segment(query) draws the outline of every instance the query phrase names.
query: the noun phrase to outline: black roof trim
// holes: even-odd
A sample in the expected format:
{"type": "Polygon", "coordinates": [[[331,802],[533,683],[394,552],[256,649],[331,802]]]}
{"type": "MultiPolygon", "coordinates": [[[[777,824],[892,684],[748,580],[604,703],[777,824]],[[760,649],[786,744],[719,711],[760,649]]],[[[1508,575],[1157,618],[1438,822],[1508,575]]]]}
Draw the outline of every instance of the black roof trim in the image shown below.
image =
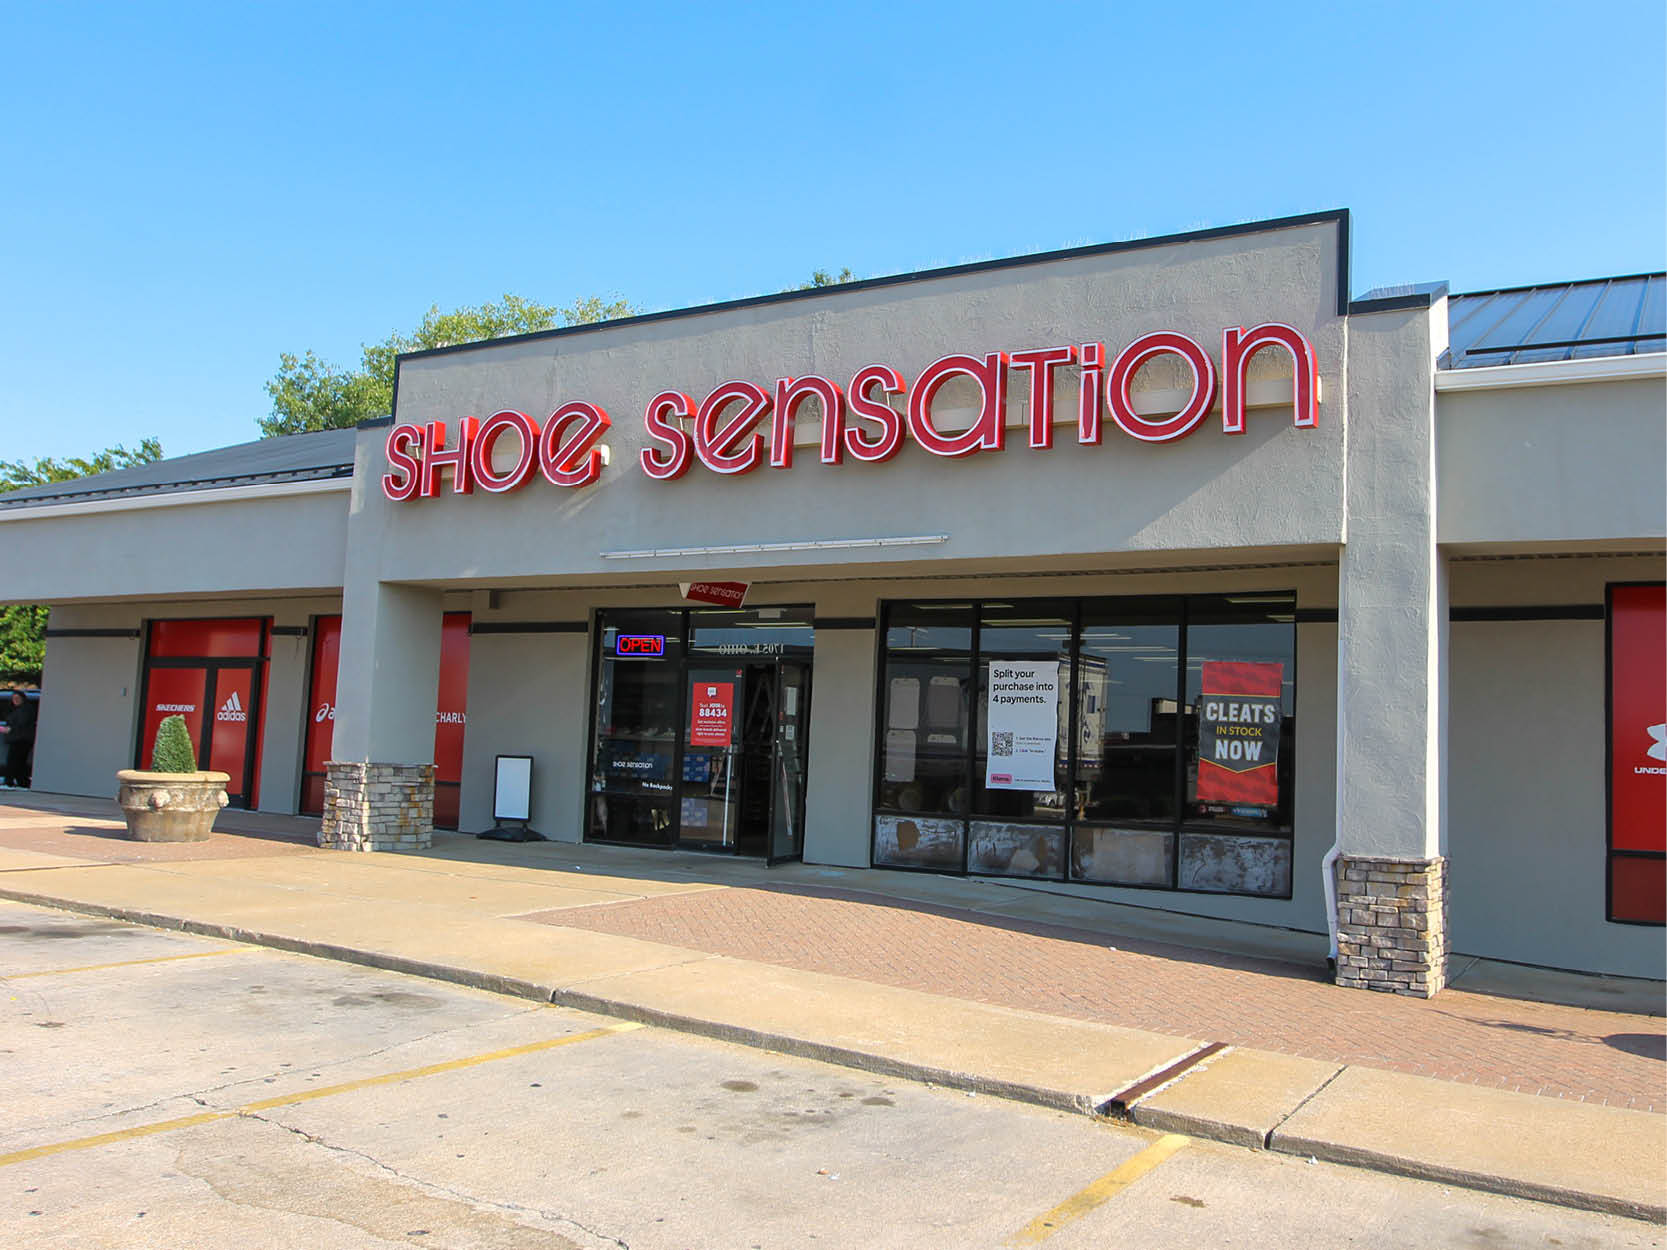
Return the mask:
{"type": "MultiPolygon", "coordinates": [[[[44,506],[65,502],[96,502],[108,499],[190,493],[204,490],[267,482],[279,484],[334,480],[352,476],[353,466],[348,464],[273,472],[262,472],[110,487],[105,489],[69,489],[49,494],[34,494],[14,499],[0,494],[0,510],[25,510],[32,506],[44,506]]],[[[66,487],[88,479],[71,479],[66,487]]]]}
{"type": "Polygon", "coordinates": [[[1340,317],[1348,312],[1350,263],[1349,210],[1345,208],[1140,239],[1091,245],[872,278],[829,286],[767,294],[586,324],[569,326],[398,354],[396,358],[396,410],[398,365],[405,361],[701,315],[731,311],[977,273],[1226,238],[1231,238],[1328,223],[1339,226],[1337,312],[1340,317]]]}
{"type": "Polygon", "coordinates": [[[1369,292],[1360,299],[1352,301],[1347,308],[1350,315],[1413,309],[1426,309],[1434,306],[1437,301],[1449,294],[1448,284],[1444,282],[1416,284],[1407,288],[1380,288],[1384,293],[1369,292]]]}
{"type": "Polygon", "coordinates": [[[357,423],[355,428],[361,430],[384,427],[393,424],[393,417],[389,415],[376,418],[366,419],[357,423]]]}

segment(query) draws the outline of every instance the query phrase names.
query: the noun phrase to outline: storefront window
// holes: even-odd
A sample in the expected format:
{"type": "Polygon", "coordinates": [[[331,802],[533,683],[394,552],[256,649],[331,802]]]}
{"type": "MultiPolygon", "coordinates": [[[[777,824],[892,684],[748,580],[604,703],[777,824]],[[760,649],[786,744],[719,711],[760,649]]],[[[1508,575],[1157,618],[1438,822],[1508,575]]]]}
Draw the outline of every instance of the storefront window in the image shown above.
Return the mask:
{"type": "Polygon", "coordinates": [[[1168,886],[1173,881],[1174,827],[1177,810],[1177,753],[1182,601],[1178,598],[1088,601],[1083,608],[1078,674],[1076,750],[1079,804],[1073,833],[1071,876],[1105,885],[1168,886]]]}
{"type": "Polygon", "coordinates": [[[881,693],[884,721],[877,782],[874,863],[1133,886],[1289,897],[1294,762],[1295,598],[1285,592],[1226,596],[1176,596],[890,605],[885,616],[887,646],[881,693]],[[930,723],[926,705],[936,678],[939,722],[930,723]]]}
{"type": "Polygon", "coordinates": [[[883,715],[880,748],[880,808],[905,818],[881,817],[876,824],[876,862],[902,866],[962,867],[965,831],[962,820],[919,819],[966,814],[971,766],[967,755],[971,714],[971,663],[974,616],[971,604],[935,604],[897,607],[888,619],[886,661],[882,678],[883,715]]]}

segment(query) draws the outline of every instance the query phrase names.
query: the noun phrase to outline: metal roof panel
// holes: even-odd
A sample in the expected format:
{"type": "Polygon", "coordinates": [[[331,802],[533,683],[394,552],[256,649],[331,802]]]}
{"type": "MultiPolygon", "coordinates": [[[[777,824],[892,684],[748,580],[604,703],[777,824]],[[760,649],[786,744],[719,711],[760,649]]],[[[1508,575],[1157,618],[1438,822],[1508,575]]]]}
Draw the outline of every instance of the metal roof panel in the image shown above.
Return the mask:
{"type": "Polygon", "coordinates": [[[1449,352],[1442,367],[1461,368],[1626,355],[1667,350],[1667,279],[1656,273],[1453,295],[1449,302],[1449,352]]]}

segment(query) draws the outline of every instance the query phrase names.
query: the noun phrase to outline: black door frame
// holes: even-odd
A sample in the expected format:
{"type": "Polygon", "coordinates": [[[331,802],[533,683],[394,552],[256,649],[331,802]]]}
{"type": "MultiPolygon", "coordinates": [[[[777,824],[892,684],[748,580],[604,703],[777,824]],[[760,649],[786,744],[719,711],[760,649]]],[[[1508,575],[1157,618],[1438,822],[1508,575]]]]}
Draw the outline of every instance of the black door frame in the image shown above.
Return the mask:
{"type": "Polygon", "coordinates": [[[774,823],[776,802],[787,802],[786,786],[777,784],[777,778],[786,775],[782,753],[782,721],[786,714],[784,707],[784,672],[789,664],[801,670],[802,708],[795,714],[800,730],[797,754],[801,764],[801,775],[793,810],[787,813],[789,828],[798,830],[792,838],[796,849],[780,855],[775,854],[773,828],[766,840],[765,865],[771,867],[785,863],[802,862],[804,850],[804,821],[807,802],[808,776],[808,746],[812,685],[814,666],[812,660],[780,656],[775,660],[775,701],[777,721],[772,748],[772,827],[774,823]]]}

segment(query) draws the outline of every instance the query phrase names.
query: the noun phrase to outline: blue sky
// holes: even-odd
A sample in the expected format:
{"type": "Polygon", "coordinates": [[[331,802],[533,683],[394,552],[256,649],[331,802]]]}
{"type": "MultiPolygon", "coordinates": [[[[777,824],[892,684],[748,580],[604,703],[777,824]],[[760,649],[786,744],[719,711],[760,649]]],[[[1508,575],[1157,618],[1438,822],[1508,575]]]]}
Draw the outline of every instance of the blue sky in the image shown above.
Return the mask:
{"type": "Polygon", "coordinates": [[[1354,289],[1443,278],[1463,290],[1662,268],[1667,234],[1663,5],[1606,4],[1064,6],[955,4],[717,5],[8,5],[0,24],[5,47],[0,335],[0,459],[82,454],[154,433],[172,455],[254,438],[279,351],[308,349],[352,365],[362,344],[414,325],[428,305],[476,304],[510,292],[555,304],[598,293],[660,310],[782,289],[825,267],[868,276],[1347,206],[1354,212],[1354,289]]]}

